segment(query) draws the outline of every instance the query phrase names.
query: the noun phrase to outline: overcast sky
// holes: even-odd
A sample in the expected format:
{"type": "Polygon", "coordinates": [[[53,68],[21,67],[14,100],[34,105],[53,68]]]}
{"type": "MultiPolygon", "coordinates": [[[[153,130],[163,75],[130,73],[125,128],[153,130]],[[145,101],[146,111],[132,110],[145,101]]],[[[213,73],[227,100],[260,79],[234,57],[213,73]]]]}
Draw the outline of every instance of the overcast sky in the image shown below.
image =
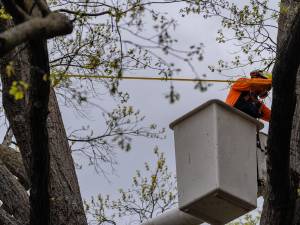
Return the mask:
{"type": "MultiPolygon", "coordinates": [[[[189,111],[207,101],[215,98],[225,100],[228,91],[227,84],[215,84],[205,92],[200,92],[194,89],[194,84],[186,82],[174,82],[174,86],[180,94],[180,101],[172,105],[164,98],[164,94],[168,92],[170,84],[169,82],[155,81],[136,81],[132,80],[128,81],[125,80],[121,82],[121,88],[130,93],[130,99],[129,103],[136,108],[140,109],[142,114],[146,116],[145,124],[156,123],[161,127],[165,127],[167,136],[166,140],[158,140],[139,138],[133,141],[133,149],[128,153],[119,152],[117,156],[119,164],[114,175],[109,176],[110,182],[102,175],[96,173],[93,167],[85,167],[77,172],[83,198],[88,200],[90,197],[99,193],[104,194],[109,194],[114,197],[118,196],[117,190],[121,187],[125,189],[131,185],[131,178],[134,174],[136,169],[142,169],[145,161],[150,161],[154,162],[153,148],[157,146],[166,154],[168,165],[175,174],[175,158],[173,132],[168,128],[169,123],[189,111]]],[[[204,20],[198,16],[191,16],[183,18],[177,16],[176,11],[179,9],[175,7],[164,6],[163,10],[167,11],[177,19],[179,25],[174,34],[178,39],[181,46],[184,47],[196,43],[204,43],[204,61],[196,63],[196,68],[200,75],[205,73],[210,78],[214,78],[227,79],[224,75],[235,76],[248,74],[250,70],[258,68],[246,68],[224,72],[223,75],[213,74],[207,69],[208,65],[216,64],[219,59],[224,59],[231,58],[234,47],[230,44],[217,44],[215,40],[217,31],[220,27],[220,22],[216,19],[204,20]]],[[[62,113],[66,127],[70,129],[75,127],[79,120],[71,111],[64,109],[62,113]]],[[[97,119],[101,117],[97,109],[93,109],[89,114],[92,124],[95,128],[103,126],[97,119]]],[[[190,70],[183,62],[178,62],[183,71],[179,77],[194,78],[194,74],[190,70]]],[[[152,74],[147,71],[141,71],[145,73],[138,72],[140,76],[157,76],[157,74],[152,74]]],[[[110,108],[110,103],[106,101],[101,101],[101,105],[105,108],[110,108]]]]}

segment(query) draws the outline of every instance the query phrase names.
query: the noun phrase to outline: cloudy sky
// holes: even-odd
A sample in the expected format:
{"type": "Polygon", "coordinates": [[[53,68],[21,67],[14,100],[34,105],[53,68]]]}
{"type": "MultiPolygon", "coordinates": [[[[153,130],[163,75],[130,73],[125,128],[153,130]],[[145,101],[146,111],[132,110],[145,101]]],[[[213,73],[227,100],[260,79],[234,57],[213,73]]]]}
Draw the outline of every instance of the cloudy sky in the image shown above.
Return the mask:
{"type": "MultiPolygon", "coordinates": [[[[194,84],[186,82],[174,82],[174,86],[180,94],[180,101],[174,104],[170,104],[163,95],[169,91],[170,82],[152,81],[125,80],[121,82],[121,88],[130,93],[130,99],[129,103],[136,108],[140,109],[142,114],[146,116],[145,124],[155,123],[162,127],[166,128],[167,139],[161,140],[138,138],[133,141],[133,149],[128,153],[121,152],[116,155],[119,163],[114,174],[109,176],[109,181],[101,174],[97,174],[92,167],[83,167],[83,169],[77,171],[83,198],[87,199],[98,194],[109,194],[114,197],[118,196],[117,190],[121,187],[125,189],[131,185],[131,178],[134,174],[136,169],[142,169],[145,161],[154,162],[153,148],[157,146],[166,154],[168,165],[175,174],[175,158],[173,134],[168,125],[178,117],[207,101],[214,98],[225,100],[228,89],[228,84],[214,84],[205,92],[200,92],[194,89],[194,84]]],[[[183,18],[177,16],[178,7],[173,7],[165,6],[164,10],[177,19],[179,25],[174,34],[178,39],[181,46],[183,48],[195,43],[204,43],[204,60],[195,64],[196,69],[199,75],[206,74],[211,78],[227,79],[227,76],[238,76],[246,75],[252,70],[258,68],[243,68],[224,72],[220,74],[211,73],[208,69],[208,65],[216,64],[219,59],[225,59],[232,58],[232,54],[235,47],[231,44],[217,44],[215,40],[217,31],[220,27],[219,19],[214,19],[204,20],[198,16],[191,16],[183,18]]],[[[75,128],[79,117],[65,108],[62,112],[67,129],[75,128]]],[[[89,114],[92,124],[95,128],[103,126],[97,119],[101,117],[97,109],[93,109],[89,114]]],[[[184,62],[178,62],[183,71],[179,77],[194,78],[194,74],[190,70],[184,62]]],[[[157,76],[157,74],[152,74],[148,71],[139,71],[139,74],[125,74],[128,75],[151,76],[157,76]]],[[[107,101],[101,101],[101,106],[105,108],[109,108],[111,104],[107,101]]]]}

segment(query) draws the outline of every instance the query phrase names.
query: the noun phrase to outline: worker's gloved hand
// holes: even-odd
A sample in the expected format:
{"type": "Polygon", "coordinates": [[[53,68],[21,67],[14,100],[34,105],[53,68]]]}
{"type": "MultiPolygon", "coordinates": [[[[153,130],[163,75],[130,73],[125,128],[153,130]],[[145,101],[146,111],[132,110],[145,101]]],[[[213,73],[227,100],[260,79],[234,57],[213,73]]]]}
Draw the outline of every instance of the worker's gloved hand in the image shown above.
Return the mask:
{"type": "Polygon", "coordinates": [[[260,101],[256,100],[257,101],[253,101],[251,102],[252,106],[251,109],[252,107],[252,116],[256,118],[261,118],[263,116],[262,111],[262,103],[260,101]]]}

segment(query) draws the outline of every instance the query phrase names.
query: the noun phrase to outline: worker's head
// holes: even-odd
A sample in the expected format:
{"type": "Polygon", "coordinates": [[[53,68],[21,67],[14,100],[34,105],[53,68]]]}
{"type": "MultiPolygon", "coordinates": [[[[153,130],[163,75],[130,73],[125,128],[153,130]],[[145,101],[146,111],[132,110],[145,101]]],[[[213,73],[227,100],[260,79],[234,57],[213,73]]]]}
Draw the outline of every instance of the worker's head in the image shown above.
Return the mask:
{"type": "Polygon", "coordinates": [[[260,70],[253,70],[255,71],[250,72],[250,77],[253,78],[269,79],[272,79],[272,74],[266,71],[260,70]]]}
{"type": "MultiPolygon", "coordinates": [[[[255,70],[250,73],[251,78],[269,79],[272,79],[272,74],[266,71],[260,70],[255,70]]],[[[266,98],[268,95],[271,88],[271,87],[267,89],[264,88],[260,90],[258,89],[256,90],[256,94],[262,99],[266,98]]]]}

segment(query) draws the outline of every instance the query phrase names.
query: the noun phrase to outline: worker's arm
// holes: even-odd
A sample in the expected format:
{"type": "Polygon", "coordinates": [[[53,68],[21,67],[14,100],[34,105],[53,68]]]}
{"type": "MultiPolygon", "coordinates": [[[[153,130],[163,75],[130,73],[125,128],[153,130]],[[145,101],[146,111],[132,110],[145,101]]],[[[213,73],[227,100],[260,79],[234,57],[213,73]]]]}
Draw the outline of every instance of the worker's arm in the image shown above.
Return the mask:
{"type": "Polygon", "coordinates": [[[272,80],[270,79],[260,79],[254,78],[250,79],[246,78],[241,78],[235,82],[232,86],[233,91],[234,90],[241,91],[259,91],[268,90],[270,89],[272,84],[272,80]]]}
{"type": "Polygon", "coordinates": [[[268,122],[270,121],[271,114],[271,110],[264,104],[262,102],[261,109],[262,117],[260,118],[268,122]]]}

